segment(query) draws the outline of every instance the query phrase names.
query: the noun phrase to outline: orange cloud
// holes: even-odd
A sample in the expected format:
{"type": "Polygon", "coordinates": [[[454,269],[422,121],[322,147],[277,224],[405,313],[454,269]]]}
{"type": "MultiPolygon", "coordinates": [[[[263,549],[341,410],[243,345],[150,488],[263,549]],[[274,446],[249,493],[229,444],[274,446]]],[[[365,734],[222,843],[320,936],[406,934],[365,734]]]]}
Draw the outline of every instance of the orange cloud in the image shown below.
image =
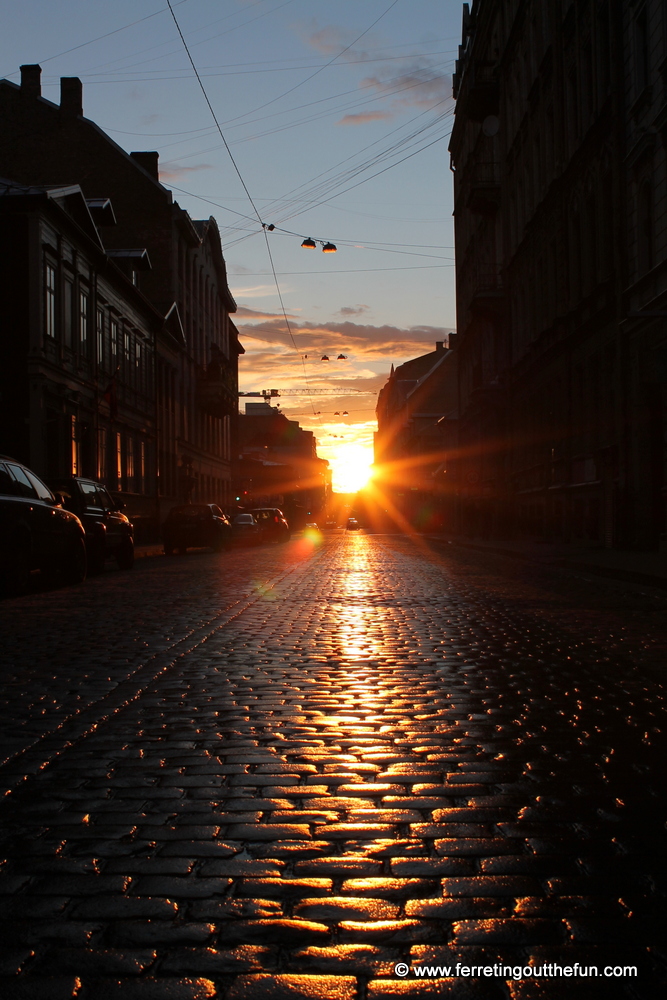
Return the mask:
{"type": "Polygon", "coordinates": [[[391,119],[395,114],[390,111],[377,111],[373,112],[364,112],[346,115],[336,123],[342,125],[355,125],[366,124],[373,121],[386,120],[391,119]]]}

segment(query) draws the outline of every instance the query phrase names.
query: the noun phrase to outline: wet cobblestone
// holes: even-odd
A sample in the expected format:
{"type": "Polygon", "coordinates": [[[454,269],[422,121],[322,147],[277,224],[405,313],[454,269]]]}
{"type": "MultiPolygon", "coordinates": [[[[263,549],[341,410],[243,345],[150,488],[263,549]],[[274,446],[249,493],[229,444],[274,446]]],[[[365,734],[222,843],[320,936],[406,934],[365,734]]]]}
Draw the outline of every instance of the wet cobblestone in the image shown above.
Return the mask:
{"type": "Polygon", "coordinates": [[[7,998],[284,1000],[381,1000],[438,995],[463,1000],[601,997],[653,1000],[667,987],[664,687],[654,663],[632,662],[630,643],[618,644],[602,611],[582,622],[580,610],[542,613],[534,584],[496,584],[400,537],[335,534],[318,549],[297,538],[288,546],[228,555],[145,561],[132,576],[110,573],[84,586],[3,602],[0,638],[4,649],[0,712],[3,860],[0,868],[1,996],[7,998]],[[589,980],[458,973],[455,968],[506,963],[517,968],[547,962],[638,967],[637,978],[589,980]],[[440,968],[421,980],[413,970],[424,964],[440,968]],[[396,962],[413,966],[405,977],[395,971],[396,962]]]}

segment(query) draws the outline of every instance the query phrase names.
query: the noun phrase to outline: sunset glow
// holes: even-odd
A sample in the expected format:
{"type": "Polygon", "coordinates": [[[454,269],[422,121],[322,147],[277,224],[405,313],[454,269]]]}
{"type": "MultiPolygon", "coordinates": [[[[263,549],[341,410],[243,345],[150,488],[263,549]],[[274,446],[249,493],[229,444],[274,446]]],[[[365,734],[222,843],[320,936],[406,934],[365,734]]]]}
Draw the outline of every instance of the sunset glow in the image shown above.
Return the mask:
{"type": "Polygon", "coordinates": [[[332,470],[333,488],[335,492],[354,493],[366,486],[372,475],[373,451],[369,445],[358,443],[344,443],[336,447],[331,446],[327,449],[320,449],[319,453],[329,459],[332,470]]]}

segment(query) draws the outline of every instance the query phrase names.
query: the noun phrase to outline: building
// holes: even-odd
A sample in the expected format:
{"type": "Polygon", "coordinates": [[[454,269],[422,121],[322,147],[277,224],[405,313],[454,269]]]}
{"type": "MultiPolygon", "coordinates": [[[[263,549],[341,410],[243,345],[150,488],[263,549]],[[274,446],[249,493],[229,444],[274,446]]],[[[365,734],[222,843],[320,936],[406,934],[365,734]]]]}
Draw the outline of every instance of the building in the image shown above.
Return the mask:
{"type": "Polygon", "coordinates": [[[665,530],[666,467],[665,456],[665,347],[667,226],[665,149],[667,28],[665,6],[657,0],[617,3],[607,0],[532,4],[515,0],[480,0],[463,6],[463,38],[454,79],[456,113],[450,148],[454,176],[460,397],[461,508],[463,528],[472,534],[515,535],[607,546],[657,547],[665,530]]]}
{"type": "Polygon", "coordinates": [[[157,432],[154,384],[156,343],[165,325],[164,318],[104,251],[96,219],[113,216],[111,204],[88,203],[78,185],[46,188],[0,181],[0,282],[3,311],[2,364],[0,368],[0,450],[23,461],[49,480],[76,474],[98,478],[117,492],[143,499],[134,509],[140,535],[142,524],[155,517],[157,432]]]}
{"type": "MultiPolygon", "coordinates": [[[[397,519],[421,530],[457,529],[458,468],[458,401],[457,352],[436,341],[435,350],[392,369],[388,381],[379,393],[376,411],[378,427],[374,440],[375,489],[386,498],[388,514],[393,512],[397,519]]],[[[456,334],[450,334],[449,344],[454,345],[456,334]]]]}
{"type": "Polygon", "coordinates": [[[245,403],[245,413],[239,416],[239,435],[240,449],[238,471],[238,496],[245,505],[274,505],[284,507],[292,525],[298,527],[325,508],[331,494],[331,475],[327,460],[317,458],[315,434],[302,428],[297,421],[289,419],[277,409],[264,403],[245,403]]]}
{"type": "MultiPolygon", "coordinates": [[[[62,78],[60,106],[41,97],[40,66],[22,66],[20,86],[0,80],[0,174],[25,185],[55,186],[79,185],[89,205],[98,205],[96,224],[106,253],[165,320],[155,344],[155,417],[158,437],[157,478],[162,514],[173,502],[198,499],[227,504],[232,500],[232,458],[236,450],[237,380],[238,355],[243,351],[229,314],[237,309],[229,290],[219,233],[214,219],[195,221],[173,201],[171,192],[159,182],[157,152],[126,153],[94,123],[83,116],[81,81],[76,78],[62,78]],[[115,219],[100,207],[112,200],[115,219]]],[[[133,455],[122,454],[122,481],[130,483],[133,455]]]]}

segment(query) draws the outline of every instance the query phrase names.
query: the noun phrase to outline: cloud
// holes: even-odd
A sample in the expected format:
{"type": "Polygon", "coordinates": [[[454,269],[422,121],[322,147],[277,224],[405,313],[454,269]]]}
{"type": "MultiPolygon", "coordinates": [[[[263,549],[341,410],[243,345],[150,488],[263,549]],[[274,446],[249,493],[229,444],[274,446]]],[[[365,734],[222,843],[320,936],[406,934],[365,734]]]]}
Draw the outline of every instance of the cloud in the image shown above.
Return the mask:
{"type": "Polygon", "coordinates": [[[361,83],[362,87],[374,90],[379,94],[393,95],[397,91],[405,92],[393,102],[393,107],[414,107],[431,106],[438,101],[451,98],[451,77],[438,71],[429,59],[418,59],[402,69],[399,75],[381,70],[372,76],[364,79],[361,83]]]}
{"type": "MultiPolygon", "coordinates": [[[[251,298],[255,298],[264,297],[275,294],[275,284],[258,285],[242,287],[238,288],[234,287],[230,289],[235,299],[240,297],[251,298]]],[[[277,318],[279,314],[270,314],[277,318]]],[[[285,287],[282,292],[286,292],[285,287]]]]}
{"type": "Polygon", "coordinates": [[[365,304],[359,304],[356,306],[346,306],[342,307],[339,311],[342,315],[346,316],[359,315],[369,310],[369,306],[365,304]]]}
{"type": "MultiPolygon", "coordinates": [[[[283,319],[282,313],[271,313],[263,311],[254,310],[243,306],[239,306],[235,315],[237,319],[240,318],[246,318],[250,320],[264,321],[265,320],[278,320],[283,319]]],[[[291,319],[296,318],[288,312],[288,318],[291,319]]]]}
{"type": "Polygon", "coordinates": [[[340,51],[353,40],[354,36],[351,31],[346,31],[339,26],[329,25],[315,30],[313,26],[314,22],[311,22],[310,32],[305,32],[305,39],[311,46],[324,55],[330,56],[335,54],[340,51]]]}
{"type": "Polygon", "coordinates": [[[159,120],[161,116],[157,113],[151,113],[153,114],[148,114],[141,117],[140,122],[141,126],[148,126],[154,124],[159,120]]]}
{"type": "Polygon", "coordinates": [[[377,111],[373,112],[362,112],[354,114],[350,114],[346,115],[335,124],[343,125],[355,125],[366,124],[373,121],[381,121],[388,120],[394,117],[394,111],[377,111]]]}
{"type": "Polygon", "coordinates": [[[160,164],[159,171],[160,180],[173,182],[184,178],[190,173],[208,169],[211,169],[211,164],[199,164],[191,166],[182,166],[168,161],[160,164]]]}
{"type": "MultiPolygon", "coordinates": [[[[349,321],[322,324],[295,321],[290,324],[300,352],[306,354],[343,353],[368,360],[386,358],[396,364],[434,349],[434,342],[446,339],[449,328],[426,326],[400,328],[389,325],[377,326],[349,321]]],[[[263,342],[293,348],[282,317],[265,318],[260,325],[238,323],[241,338],[257,339],[259,334],[263,342]]]]}

